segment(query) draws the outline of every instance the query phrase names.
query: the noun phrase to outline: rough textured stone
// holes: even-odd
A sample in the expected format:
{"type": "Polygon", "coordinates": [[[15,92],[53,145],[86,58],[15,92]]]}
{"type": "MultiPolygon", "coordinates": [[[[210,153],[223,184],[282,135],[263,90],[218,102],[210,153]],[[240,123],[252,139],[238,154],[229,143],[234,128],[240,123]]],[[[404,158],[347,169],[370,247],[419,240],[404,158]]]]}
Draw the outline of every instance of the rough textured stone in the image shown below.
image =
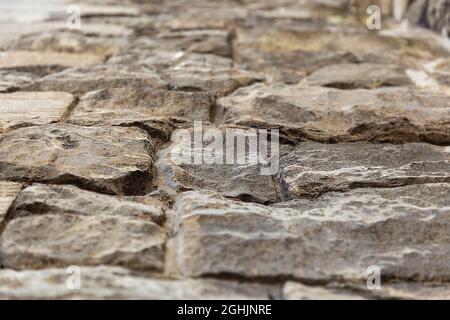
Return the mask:
{"type": "Polygon", "coordinates": [[[116,89],[105,89],[85,94],[80,100],[74,111],[69,118],[68,122],[80,125],[97,125],[101,124],[124,125],[128,125],[137,124],[148,131],[156,131],[165,140],[169,140],[172,132],[172,124],[192,124],[193,121],[202,121],[208,124],[210,117],[210,110],[213,104],[213,98],[209,95],[205,93],[195,93],[160,90],[124,88],[116,89]]]}
{"type": "Polygon", "coordinates": [[[104,215],[135,218],[151,221],[162,226],[166,218],[165,212],[166,208],[160,201],[147,197],[142,197],[146,199],[137,200],[136,197],[116,197],[83,190],[74,186],[64,185],[53,185],[35,184],[22,190],[15,203],[12,213],[12,218],[23,217],[33,215],[50,214],[54,215],[71,214],[82,216],[104,215]]]}
{"type": "Polygon", "coordinates": [[[11,215],[12,219],[6,227],[0,239],[0,259],[3,265],[16,269],[39,268],[54,266],[110,264],[115,265],[124,265],[134,269],[161,270],[164,258],[165,231],[158,225],[165,220],[164,206],[155,200],[153,206],[81,190],[71,186],[56,186],[34,185],[23,190],[16,201],[11,215]]]}
{"type": "Polygon", "coordinates": [[[359,61],[353,54],[346,52],[311,52],[299,50],[289,51],[285,51],[279,50],[266,52],[244,47],[241,49],[237,49],[237,65],[243,69],[256,71],[264,74],[266,79],[270,82],[275,82],[280,81],[286,83],[297,83],[307,75],[312,72],[324,66],[336,63],[351,63],[359,61]]]}
{"type": "MultiPolygon", "coordinates": [[[[440,57],[450,55],[446,48],[433,38],[426,39],[415,37],[407,38],[400,35],[392,36],[369,32],[365,30],[349,28],[322,27],[298,26],[293,26],[266,29],[256,28],[238,31],[235,51],[238,58],[242,51],[242,57],[237,59],[257,59],[267,54],[282,52],[289,53],[294,52],[327,53],[347,52],[356,56],[359,61],[372,62],[395,63],[402,66],[416,67],[416,61],[428,61],[440,57]]],[[[331,63],[338,63],[337,59],[331,59],[331,63]]],[[[354,61],[342,61],[347,63],[354,61]]]]}
{"type": "Polygon", "coordinates": [[[61,124],[56,124],[36,127],[31,127],[18,129],[4,135],[0,141],[0,178],[19,181],[27,181],[46,182],[59,184],[66,183],[74,184],[87,189],[108,193],[127,194],[144,194],[150,187],[153,174],[153,142],[145,132],[137,128],[103,127],[83,127],[61,124]]]}
{"type": "Polygon", "coordinates": [[[177,226],[177,234],[170,246],[171,257],[168,261],[168,266],[178,270],[183,275],[196,277],[202,275],[216,276],[231,275],[256,279],[278,279],[291,278],[325,282],[335,280],[366,281],[368,266],[379,265],[384,280],[408,280],[446,282],[450,278],[448,237],[450,188],[448,184],[430,184],[381,190],[361,189],[360,193],[340,194],[317,199],[309,207],[298,206],[276,208],[228,200],[208,192],[186,192],[179,196],[175,205],[177,226]],[[355,214],[351,215],[341,208],[346,202],[355,214]],[[315,207],[324,208],[320,214],[315,207]],[[361,197],[364,191],[367,201],[361,197]]]}
{"type": "Polygon", "coordinates": [[[418,184],[434,182],[450,182],[450,153],[448,147],[441,147],[420,143],[415,143],[402,145],[353,143],[349,144],[321,144],[310,142],[303,142],[290,154],[281,158],[279,178],[282,198],[286,199],[302,197],[314,197],[326,192],[335,191],[346,191],[357,188],[366,187],[393,187],[411,184],[418,184]]]}
{"type": "Polygon", "coordinates": [[[382,283],[380,289],[374,290],[368,290],[366,286],[357,286],[351,285],[346,287],[337,285],[328,287],[308,286],[296,282],[288,281],[283,288],[283,298],[289,300],[350,300],[373,299],[393,299],[424,300],[438,300],[447,299],[450,294],[450,288],[448,284],[444,283],[418,283],[410,282],[388,283],[382,283]]]}
{"type": "Polygon", "coordinates": [[[28,87],[27,90],[45,90],[62,91],[74,93],[84,93],[91,91],[107,88],[136,87],[165,88],[166,84],[155,71],[144,66],[130,66],[106,64],[87,69],[68,69],[61,72],[49,75],[37,81],[28,87]]]}
{"type": "Polygon", "coordinates": [[[450,107],[448,95],[417,90],[410,88],[382,88],[370,90],[359,89],[353,90],[343,90],[319,87],[292,86],[279,84],[269,85],[257,84],[250,87],[239,89],[231,95],[218,100],[218,105],[224,109],[225,115],[225,122],[246,126],[267,127],[278,127],[282,133],[290,139],[298,139],[304,137],[318,141],[374,141],[399,143],[422,141],[438,144],[450,144],[450,129],[449,125],[450,107]]]}
{"type": "MultiPolygon", "coordinates": [[[[249,162],[249,154],[247,153],[244,164],[230,164],[226,164],[226,149],[214,151],[209,150],[215,146],[214,134],[220,132],[223,141],[226,141],[226,136],[224,131],[213,131],[206,130],[203,134],[204,140],[201,150],[192,148],[192,138],[187,139],[178,132],[174,132],[172,144],[166,149],[161,151],[158,157],[157,167],[159,174],[159,186],[171,192],[177,192],[189,190],[199,190],[204,189],[217,191],[225,196],[239,199],[259,202],[264,203],[270,203],[278,200],[272,176],[268,175],[261,175],[261,168],[259,164],[249,162]],[[222,160],[223,164],[216,163],[210,164],[203,160],[200,164],[195,163],[193,156],[196,154],[208,155],[213,154],[222,160]],[[178,157],[186,154],[191,154],[190,161],[177,161],[178,157]]],[[[187,131],[193,137],[194,131],[187,131]]]]}
{"type": "Polygon", "coordinates": [[[307,83],[312,86],[319,86],[332,87],[342,89],[354,89],[358,88],[369,89],[385,86],[404,86],[412,84],[411,81],[404,70],[396,66],[370,63],[363,63],[361,64],[341,64],[328,66],[318,70],[311,74],[307,79],[307,83]]]}
{"type": "Polygon", "coordinates": [[[189,0],[163,1],[125,0],[78,0],[76,5],[81,7],[81,29],[74,29],[66,0],[0,0],[0,93],[0,120],[0,269],[0,288],[0,299],[50,298],[125,299],[135,298],[162,299],[246,299],[444,299],[450,296],[449,212],[450,204],[450,44],[430,27],[445,33],[445,0],[273,0],[189,0]],[[367,30],[367,5],[378,4],[383,9],[382,30],[367,30]],[[71,290],[66,286],[71,273],[65,268],[72,264],[81,266],[81,290],[71,290]],[[381,290],[368,290],[368,266],[381,267],[381,290]],[[267,129],[270,141],[278,140],[278,128],[280,145],[261,145],[265,133],[267,129]],[[230,156],[230,129],[239,135],[233,142],[234,160],[230,156]],[[400,16],[426,28],[411,28],[400,16]],[[204,133],[202,142],[192,138],[195,131],[204,133]],[[280,159],[272,153],[279,149],[280,159]]]}
{"type": "Polygon", "coordinates": [[[0,70],[0,93],[14,91],[26,86],[30,85],[34,79],[34,77],[32,74],[25,72],[21,72],[6,70],[0,70]]]}
{"type": "Polygon", "coordinates": [[[15,93],[0,94],[0,133],[8,131],[15,128],[33,125],[41,125],[59,121],[68,113],[75,102],[74,97],[70,94],[62,92],[17,92],[15,93]]]}
{"type": "Polygon", "coordinates": [[[200,30],[172,31],[159,33],[157,37],[164,46],[164,48],[168,48],[182,50],[185,52],[193,52],[205,54],[213,54],[221,56],[230,57],[232,53],[230,42],[230,33],[225,30],[206,30],[202,29],[200,30]]]}
{"type": "Polygon", "coordinates": [[[287,300],[360,300],[365,299],[364,297],[355,293],[350,292],[343,290],[337,290],[332,288],[316,287],[308,286],[298,283],[289,281],[285,284],[283,288],[283,298],[287,300]]]}
{"type": "Polygon", "coordinates": [[[125,45],[125,40],[120,38],[102,37],[87,35],[80,32],[56,30],[57,31],[53,31],[35,34],[28,34],[21,37],[9,46],[9,50],[18,50],[43,51],[47,52],[51,51],[56,52],[83,53],[89,53],[105,57],[118,52],[121,47],[125,45]]]}
{"type": "Polygon", "coordinates": [[[257,74],[232,67],[232,60],[204,54],[192,54],[178,59],[170,68],[162,71],[163,75],[171,85],[179,90],[186,91],[205,91],[213,94],[216,96],[223,96],[228,94],[241,87],[247,86],[261,79],[257,74]],[[218,67],[217,59],[220,65],[218,67]]]}
{"type": "Polygon", "coordinates": [[[0,181],[0,229],[7,214],[13,202],[16,198],[22,188],[22,184],[18,183],[4,181],[0,181]]]}
{"type": "Polygon", "coordinates": [[[53,266],[88,265],[100,265],[104,264],[117,265],[123,265],[134,269],[159,270],[163,267],[165,234],[160,227],[149,221],[112,216],[84,216],[68,214],[58,215],[48,214],[14,219],[8,223],[0,239],[0,259],[3,265],[9,268],[20,269],[28,269],[43,268],[53,266]]]}
{"type": "Polygon", "coordinates": [[[56,65],[78,68],[86,68],[103,62],[104,57],[98,55],[87,53],[50,52],[26,51],[2,51],[0,54],[0,68],[20,68],[37,66],[56,65]]]}
{"type": "Polygon", "coordinates": [[[0,270],[0,299],[159,299],[165,299],[169,300],[176,299],[215,299],[230,299],[234,300],[247,299],[269,299],[271,291],[271,287],[263,285],[230,281],[210,280],[196,280],[192,279],[180,280],[169,280],[151,279],[146,276],[132,273],[126,269],[118,267],[81,267],[81,288],[77,290],[69,290],[66,284],[68,277],[67,269],[51,269],[32,271],[16,271],[8,269],[0,270]]]}

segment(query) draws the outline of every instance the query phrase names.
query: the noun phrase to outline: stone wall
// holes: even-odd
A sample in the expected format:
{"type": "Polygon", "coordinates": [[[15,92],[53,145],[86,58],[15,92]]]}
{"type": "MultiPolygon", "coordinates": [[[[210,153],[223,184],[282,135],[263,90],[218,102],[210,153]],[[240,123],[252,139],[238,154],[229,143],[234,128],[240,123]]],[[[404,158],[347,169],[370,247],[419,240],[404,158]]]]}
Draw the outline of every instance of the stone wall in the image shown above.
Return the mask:
{"type": "Polygon", "coordinates": [[[81,28],[75,30],[66,10],[69,2],[19,0],[2,3],[0,38],[0,299],[50,298],[121,299],[434,299],[450,297],[450,54],[446,40],[428,29],[399,30],[397,24],[386,24],[382,30],[367,30],[348,9],[348,1],[308,0],[245,1],[177,0],[157,1],[81,0],[81,28]],[[380,277],[381,287],[374,291],[367,274],[380,277]],[[243,141],[241,151],[234,153],[234,141],[243,141]],[[220,148],[232,141],[232,148],[220,148]],[[173,155],[186,156],[187,162],[173,155]]]}

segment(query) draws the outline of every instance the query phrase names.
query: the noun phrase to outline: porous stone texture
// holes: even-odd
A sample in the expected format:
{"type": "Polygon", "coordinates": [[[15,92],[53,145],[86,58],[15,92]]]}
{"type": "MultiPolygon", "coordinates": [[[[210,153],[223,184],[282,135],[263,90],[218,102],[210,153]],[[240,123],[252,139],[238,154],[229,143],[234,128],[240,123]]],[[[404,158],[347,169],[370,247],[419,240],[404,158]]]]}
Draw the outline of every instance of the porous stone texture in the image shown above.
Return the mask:
{"type": "Polygon", "coordinates": [[[67,183],[77,185],[87,189],[106,193],[127,194],[144,194],[151,186],[154,159],[153,152],[153,140],[143,131],[137,128],[104,127],[86,127],[62,124],[55,124],[17,129],[2,136],[0,143],[0,178],[18,181],[31,181],[61,184],[67,183]]]}
{"type": "Polygon", "coordinates": [[[207,93],[193,92],[182,92],[162,90],[153,90],[145,88],[118,88],[116,89],[105,89],[88,93],[82,96],[79,103],[68,119],[69,123],[80,125],[120,125],[125,126],[136,125],[150,132],[154,132],[164,140],[170,140],[170,136],[175,126],[191,125],[193,121],[202,121],[207,124],[210,119],[210,114],[214,101],[213,97],[207,93]]]}
{"type": "Polygon", "coordinates": [[[368,141],[400,143],[420,141],[447,145],[450,141],[450,101],[447,94],[429,92],[412,88],[381,88],[370,90],[359,89],[353,90],[343,90],[313,86],[276,84],[272,85],[257,84],[252,86],[239,89],[232,94],[218,100],[218,104],[223,110],[226,123],[245,126],[278,128],[288,139],[295,140],[306,138],[322,142],[368,141]]]}
{"type": "Polygon", "coordinates": [[[108,88],[132,87],[161,89],[167,87],[167,85],[154,70],[142,65],[138,66],[104,64],[85,69],[67,69],[58,73],[51,74],[36,81],[25,89],[31,91],[62,91],[80,94],[92,91],[108,88]]]}
{"type": "Polygon", "coordinates": [[[86,267],[80,268],[81,286],[79,290],[71,290],[67,285],[68,274],[66,269],[51,268],[43,270],[34,270],[18,271],[7,269],[0,271],[0,299],[134,299],[171,300],[185,299],[200,300],[215,300],[268,299],[273,289],[269,286],[231,281],[193,279],[177,280],[153,279],[149,278],[144,275],[137,275],[124,268],[118,267],[86,267]],[[42,288],[47,288],[43,292],[42,288]]]}
{"type": "Polygon", "coordinates": [[[4,220],[12,204],[16,198],[22,188],[22,184],[18,183],[4,181],[0,181],[0,229],[4,222],[4,220]]]}
{"type": "MultiPolygon", "coordinates": [[[[237,198],[246,201],[254,201],[262,203],[269,203],[276,202],[278,198],[272,176],[268,174],[262,175],[262,166],[256,162],[250,162],[250,156],[258,157],[255,153],[248,153],[241,163],[237,163],[237,156],[232,162],[227,164],[227,152],[237,154],[239,149],[233,147],[227,149],[226,142],[228,138],[225,130],[217,130],[207,129],[200,133],[189,130],[178,131],[173,134],[174,138],[170,147],[161,151],[157,165],[161,188],[173,193],[189,190],[199,190],[204,189],[217,191],[228,197],[237,198]],[[204,142],[196,146],[194,141],[199,134],[204,135],[204,142]],[[218,141],[221,145],[216,148],[218,141]]],[[[249,142],[250,132],[235,132],[236,136],[245,139],[244,144],[249,142]]]]}
{"type": "Polygon", "coordinates": [[[53,30],[41,33],[26,34],[10,44],[8,50],[14,50],[48,52],[87,53],[102,56],[105,58],[115,53],[119,52],[120,48],[126,44],[126,41],[122,38],[101,37],[94,35],[88,35],[74,31],[53,30]]]}
{"type": "Polygon", "coordinates": [[[369,89],[386,86],[404,86],[412,84],[405,71],[399,67],[372,63],[350,64],[341,63],[343,64],[332,65],[322,68],[312,73],[307,79],[307,83],[311,86],[317,86],[332,87],[340,89],[357,89],[355,88],[369,89]]]}
{"type": "Polygon", "coordinates": [[[364,297],[363,297],[351,292],[347,292],[344,290],[341,291],[330,288],[315,287],[303,285],[303,284],[290,281],[291,282],[287,282],[283,288],[283,297],[287,300],[364,300],[364,297]]]}
{"type": "Polygon", "coordinates": [[[450,182],[450,153],[448,147],[442,147],[419,143],[406,144],[402,145],[353,143],[327,144],[321,144],[310,142],[304,142],[288,155],[280,159],[280,166],[279,179],[282,197],[286,199],[305,197],[315,197],[330,191],[346,191],[357,188],[374,187],[393,187],[414,184],[450,182]],[[359,152],[352,152],[356,147],[359,152]]]}
{"type": "Polygon", "coordinates": [[[38,125],[49,124],[60,120],[69,113],[70,109],[75,104],[75,99],[71,94],[63,92],[15,92],[17,93],[0,94],[0,113],[1,117],[0,124],[0,133],[2,133],[16,128],[33,125],[38,125]]]}
{"type": "Polygon", "coordinates": [[[262,79],[262,77],[255,73],[232,67],[232,60],[227,58],[205,54],[189,54],[178,59],[174,63],[166,69],[161,71],[164,76],[171,85],[178,90],[187,91],[205,91],[210,92],[219,97],[226,95],[241,87],[244,87],[262,79]]]}
{"type": "Polygon", "coordinates": [[[8,268],[21,269],[40,268],[52,266],[89,265],[109,264],[114,265],[124,265],[133,269],[152,270],[160,270],[163,266],[165,231],[156,223],[164,221],[164,210],[162,204],[151,206],[118,199],[81,190],[75,187],[63,186],[50,187],[37,185],[24,189],[16,201],[11,220],[0,237],[0,262],[8,268]]]}
{"type": "Polygon", "coordinates": [[[37,66],[58,65],[66,67],[85,68],[102,62],[104,57],[87,53],[48,52],[26,51],[4,51],[0,53],[0,68],[21,68],[37,66]]]}
{"type": "Polygon", "coordinates": [[[290,278],[324,282],[340,279],[357,282],[365,279],[367,267],[374,265],[380,266],[384,278],[389,280],[448,281],[450,274],[448,263],[449,248],[448,244],[449,184],[429,184],[387,189],[362,189],[355,193],[341,194],[311,200],[311,205],[286,204],[280,208],[235,202],[209,192],[187,192],[180,195],[174,207],[177,215],[177,235],[173,241],[173,258],[169,262],[182,274],[196,277],[204,275],[232,275],[251,278],[290,278]]]}
{"type": "Polygon", "coordinates": [[[263,0],[160,0],[76,0],[81,10],[80,29],[75,15],[68,13],[68,0],[0,0],[0,258],[0,299],[449,299],[450,295],[450,44],[445,36],[448,0],[263,0]],[[367,5],[379,4],[383,11],[381,29],[367,30],[367,5]]]}

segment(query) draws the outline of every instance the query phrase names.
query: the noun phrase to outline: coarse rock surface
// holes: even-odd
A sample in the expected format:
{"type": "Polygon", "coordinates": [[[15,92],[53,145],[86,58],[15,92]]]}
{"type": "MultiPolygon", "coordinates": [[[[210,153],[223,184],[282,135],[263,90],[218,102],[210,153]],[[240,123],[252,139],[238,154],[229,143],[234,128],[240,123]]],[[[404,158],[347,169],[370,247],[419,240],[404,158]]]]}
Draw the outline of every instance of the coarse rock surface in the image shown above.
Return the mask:
{"type": "Polygon", "coordinates": [[[449,195],[450,189],[448,184],[427,184],[380,190],[372,189],[361,189],[360,193],[339,194],[310,201],[312,206],[286,205],[280,208],[250,204],[229,200],[210,192],[186,192],[179,196],[174,207],[177,215],[176,236],[173,240],[168,267],[187,276],[214,275],[218,276],[231,275],[256,279],[263,278],[281,279],[286,278],[325,282],[344,279],[357,282],[366,279],[366,271],[369,266],[380,266],[385,281],[408,280],[447,282],[450,276],[448,239],[449,195]],[[346,206],[353,210],[349,211],[342,210],[346,206]]]}
{"type": "Polygon", "coordinates": [[[125,126],[136,125],[148,131],[156,133],[162,137],[162,140],[169,140],[173,129],[174,125],[191,125],[193,121],[201,121],[208,123],[211,116],[210,114],[214,101],[213,97],[207,93],[195,92],[183,92],[163,90],[155,90],[143,88],[118,88],[114,89],[105,89],[87,93],[80,98],[80,101],[68,119],[69,123],[80,125],[121,125],[125,126]]]}
{"type": "MultiPolygon", "coordinates": [[[[250,152],[238,164],[236,155],[238,151],[236,147],[226,148],[227,137],[226,130],[207,129],[199,133],[192,130],[181,130],[174,133],[172,143],[170,147],[161,151],[157,165],[161,187],[168,191],[177,192],[189,190],[199,190],[203,189],[217,191],[225,196],[240,199],[246,201],[254,201],[262,203],[271,203],[278,200],[273,178],[270,174],[262,174],[262,165],[256,161],[251,161],[251,156],[255,160],[258,155],[250,152]],[[204,136],[204,144],[194,145],[195,137],[199,134],[204,136]],[[231,163],[227,164],[228,158],[232,151],[235,155],[231,163]]],[[[249,132],[233,132],[236,136],[244,139],[244,147],[248,149],[246,145],[253,133],[249,132]]]]}
{"type": "Polygon", "coordinates": [[[18,50],[14,51],[0,51],[0,68],[21,68],[37,66],[59,65],[65,67],[86,68],[103,62],[104,58],[101,56],[89,53],[50,52],[23,51],[18,50]]]}
{"type": "Polygon", "coordinates": [[[283,288],[283,298],[287,300],[364,300],[365,298],[357,294],[343,290],[338,290],[331,288],[316,287],[308,286],[298,283],[292,281],[288,281],[283,288]]]}
{"type": "Polygon", "coordinates": [[[430,92],[423,90],[406,87],[390,88],[343,90],[313,86],[275,84],[273,85],[257,84],[239,89],[232,94],[218,100],[218,104],[223,110],[226,123],[246,126],[279,128],[281,132],[291,140],[306,138],[322,142],[369,141],[399,143],[422,141],[446,145],[450,144],[450,100],[446,94],[430,92]]]}
{"type": "Polygon", "coordinates": [[[450,0],[239,0],[76,0],[0,0],[0,299],[408,299],[450,299],[450,43],[445,34],[450,0]],[[374,3],[382,8],[381,29],[369,30],[367,7],[374,3]]]}
{"type": "Polygon", "coordinates": [[[89,265],[109,264],[114,265],[123,265],[133,269],[160,270],[163,266],[165,234],[164,230],[160,225],[165,219],[164,206],[155,201],[155,205],[147,205],[81,190],[72,186],[56,186],[34,185],[23,190],[17,199],[11,214],[11,219],[0,238],[0,260],[3,266],[16,269],[39,268],[54,266],[89,265]]]}
{"type": "Polygon", "coordinates": [[[33,125],[38,125],[49,124],[60,120],[69,113],[70,109],[75,104],[75,99],[71,94],[63,92],[17,92],[13,93],[0,94],[0,113],[1,117],[0,124],[0,133],[2,133],[16,128],[33,125]]]}
{"type": "Polygon", "coordinates": [[[161,72],[170,84],[178,90],[187,91],[205,91],[213,93],[215,96],[220,97],[231,93],[240,87],[244,87],[262,79],[261,76],[255,73],[232,67],[232,63],[231,59],[220,57],[216,57],[206,54],[190,54],[175,61],[175,63],[161,72]]]}
{"type": "Polygon", "coordinates": [[[332,87],[340,89],[355,89],[360,88],[365,89],[369,89],[386,86],[406,86],[412,84],[412,82],[406,74],[405,70],[402,69],[394,65],[394,66],[372,63],[350,64],[341,63],[336,65],[331,65],[320,69],[312,73],[306,80],[310,86],[319,86],[332,87]]]}
{"type": "Polygon", "coordinates": [[[100,37],[93,35],[87,35],[80,32],[72,31],[54,30],[51,31],[40,33],[27,34],[21,37],[10,45],[8,49],[11,50],[26,50],[44,52],[58,52],[81,53],[88,53],[102,56],[105,58],[120,51],[120,48],[127,43],[123,38],[100,37]]]}
{"type": "Polygon", "coordinates": [[[0,178],[10,180],[44,182],[59,184],[67,183],[77,185],[86,189],[107,193],[126,194],[143,194],[151,188],[154,159],[153,155],[154,141],[143,131],[137,128],[105,127],[85,127],[62,124],[55,124],[17,129],[4,135],[0,141],[0,178]]]}
{"type": "Polygon", "coordinates": [[[311,142],[304,142],[288,155],[280,159],[280,168],[279,179],[281,194],[284,199],[307,197],[315,197],[327,192],[334,191],[346,192],[352,189],[368,187],[376,188],[381,187],[393,187],[414,184],[450,182],[450,155],[449,148],[422,143],[414,143],[401,145],[354,143],[322,144],[311,142]],[[351,152],[356,148],[359,152],[351,152]]]}
{"type": "Polygon", "coordinates": [[[9,269],[0,270],[0,299],[128,299],[175,300],[181,299],[206,300],[215,300],[268,299],[273,290],[270,286],[248,283],[207,279],[194,279],[176,280],[154,279],[135,274],[124,268],[118,267],[89,267],[85,266],[79,269],[81,277],[81,285],[79,290],[72,290],[67,286],[68,276],[67,269],[50,268],[43,270],[31,270],[17,271],[9,269]],[[42,291],[42,287],[47,289],[42,291]]]}
{"type": "Polygon", "coordinates": [[[148,87],[158,89],[165,88],[168,86],[155,71],[145,66],[140,66],[136,65],[132,66],[122,65],[105,64],[86,69],[67,69],[58,73],[51,74],[33,83],[24,89],[31,91],[62,91],[79,94],[107,88],[133,87],[144,88],[148,87]]]}
{"type": "Polygon", "coordinates": [[[0,181],[0,231],[1,229],[5,218],[11,206],[22,188],[22,184],[18,183],[4,181],[0,181]]]}

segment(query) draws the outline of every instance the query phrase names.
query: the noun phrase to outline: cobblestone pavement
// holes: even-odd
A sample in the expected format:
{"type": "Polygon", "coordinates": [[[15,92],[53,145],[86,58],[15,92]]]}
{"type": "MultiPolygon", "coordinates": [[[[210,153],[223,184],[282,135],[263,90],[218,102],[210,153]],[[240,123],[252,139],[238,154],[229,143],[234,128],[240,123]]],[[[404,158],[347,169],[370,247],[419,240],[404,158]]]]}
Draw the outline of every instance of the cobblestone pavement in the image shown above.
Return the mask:
{"type": "MultiPolygon", "coordinates": [[[[450,298],[450,43],[428,29],[407,29],[383,15],[381,30],[369,31],[345,0],[283,0],[269,1],[181,0],[165,1],[79,0],[66,3],[62,0],[0,1],[0,243],[0,298],[9,298],[302,299],[450,298]],[[258,163],[180,163],[171,158],[172,152],[192,143],[175,138],[195,131],[194,121],[202,123],[202,132],[226,133],[227,129],[255,128],[259,138],[266,129],[279,129],[279,163],[272,175],[262,175],[258,163]],[[81,7],[81,26],[77,30],[77,10],[69,4],[81,7]]],[[[194,147],[194,156],[209,150],[211,140],[194,147]]]]}

